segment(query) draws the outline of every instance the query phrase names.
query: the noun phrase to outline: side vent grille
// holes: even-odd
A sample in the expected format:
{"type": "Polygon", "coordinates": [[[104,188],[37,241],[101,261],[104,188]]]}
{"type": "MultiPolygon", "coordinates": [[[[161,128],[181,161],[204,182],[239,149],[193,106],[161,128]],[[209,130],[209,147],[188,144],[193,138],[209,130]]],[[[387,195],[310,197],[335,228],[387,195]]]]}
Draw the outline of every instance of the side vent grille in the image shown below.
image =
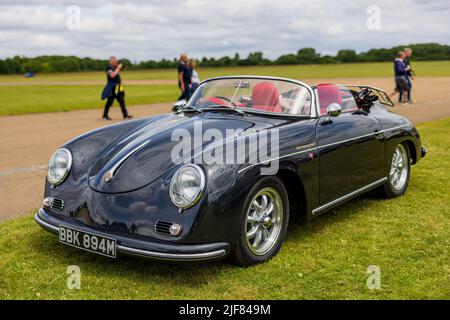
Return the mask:
{"type": "Polygon", "coordinates": [[[63,210],[64,206],[64,200],[56,198],[53,198],[52,204],[51,207],[58,210],[63,210]]]}
{"type": "Polygon", "coordinates": [[[155,225],[155,229],[156,233],[158,233],[166,235],[171,235],[170,230],[170,228],[173,223],[165,221],[158,220],[155,225]]]}

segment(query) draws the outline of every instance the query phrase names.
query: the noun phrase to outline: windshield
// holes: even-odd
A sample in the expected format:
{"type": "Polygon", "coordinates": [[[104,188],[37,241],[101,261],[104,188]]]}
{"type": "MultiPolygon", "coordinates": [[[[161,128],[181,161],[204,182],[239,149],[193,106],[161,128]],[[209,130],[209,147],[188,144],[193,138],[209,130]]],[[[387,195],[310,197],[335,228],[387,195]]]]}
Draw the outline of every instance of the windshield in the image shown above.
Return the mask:
{"type": "Polygon", "coordinates": [[[310,115],[311,109],[311,96],[309,90],[305,87],[296,83],[284,80],[240,77],[241,78],[231,78],[217,79],[205,82],[197,89],[187,105],[198,109],[211,107],[224,106],[248,110],[254,110],[281,114],[298,115],[310,115]]]}

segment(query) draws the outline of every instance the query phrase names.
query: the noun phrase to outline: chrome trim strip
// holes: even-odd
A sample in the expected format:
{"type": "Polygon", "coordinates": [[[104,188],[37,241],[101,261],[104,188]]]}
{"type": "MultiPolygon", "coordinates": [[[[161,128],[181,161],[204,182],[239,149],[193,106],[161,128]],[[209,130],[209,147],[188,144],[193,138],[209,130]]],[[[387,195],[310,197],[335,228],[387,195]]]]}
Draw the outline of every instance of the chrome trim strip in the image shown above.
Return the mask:
{"type": "Polygon", "coordinates": [[[194,254],[175,254],[163,253],[132,248],[120,245],[118,245],[117,248],[121,253],[132,255],[149,258],[159,259],[164,260],[187,261],[201,260],[205,260],[223,257],[226,255],[226,251],[223,249],[218,250],[209,252],[194,254]]]}
{"type": "MultiPolygon", "coordinates": [[[[149,251],[133,248],[126,246],[121,245],[117,245],[117,250],[122,253],[147,258],[151,258],[163,260],[182,261],[191,261],[206,260],[224,257],[227,253],[225,249],[202,253],[184,254],[174,254],[149,251]]],[[[59,234],[59,228],[44,221],[38,216],[38,213],[35,213],[34,219],[41,227],[55,233],[59,234]]]]}
{"type": "Polygon", "coordinates": [[[319,146],[305,150],[288,154],[283,156],[266,160],[265,161],[250,165],[246,167],[239,170],[238,173],[241,173],[245,171],[258,165],[265,164],[275,160],[278,160],[283,158],[300,154],[317,150],[318,149],[329,147],[334,145],[343,143],[348,142],[362,138],[374,135],[378,135],[389,131],[399,129],[404,127],[408,127],[411,128],[411,126],[409,125],[402,125],[395,127],[391,128],[377,131],[369,134],[359,136],[344,140],[324,145],[319,146]]]}
{"type": "Polygon", "coordinates": [[[275,158],[269,159],[265,161],[250,165],[246,167],[239,170],[238,169],[238,173],[241,173],[249,169],[262,164],[267,164],[275,160],[277,160],[291,156],[297,155],[300,154],[317,150],[320,147],[315,147],[305,150],[304,150],[297,152],[292,153],[282,156],[277,157],[275,158]]]}
{"type": "Polygon", "coordinates": [[[362,138],[369,137],[374,135],[378,135],[384,133],[384,131],[380,130],[375,132],[363,135],[360,136],[347,139],[336,142],[331,143],[319,146],[317,147],[320,148],[324,148],[339,144],[340,144],[356,140],[362,138]]]}
{"type": "Polygon", "coordinates": [[[312,209],[312,214],[315,215],[339,204],[340,203],[350,199],[362,193],[380,185],[387,181],[387,177],[385,177],[381,179],[374,182],[370,184],[338,198],[323,205],[313,210],[312,209]]]}
{"type": "Polygon", "coordinates": [[[34,217],[34,220],[43,228],[55,233],[59,233],[59,227],[57,227],[46,222],[39,218],[38,213],[36,213],[34,217]]]}
{"type": "Polygon", "coordinates": [[[109,170],[107,172],[105,176],[106,182],[109,182],[113,180],[116,173],[122,164],[136,152],[146,145],[146,144],[150,142],[150,140],[146,140],[148,141],[145,141],[133,149],[124,156],[109,170]],[[107,176],[107,180],[106,178],[107,176]]]}

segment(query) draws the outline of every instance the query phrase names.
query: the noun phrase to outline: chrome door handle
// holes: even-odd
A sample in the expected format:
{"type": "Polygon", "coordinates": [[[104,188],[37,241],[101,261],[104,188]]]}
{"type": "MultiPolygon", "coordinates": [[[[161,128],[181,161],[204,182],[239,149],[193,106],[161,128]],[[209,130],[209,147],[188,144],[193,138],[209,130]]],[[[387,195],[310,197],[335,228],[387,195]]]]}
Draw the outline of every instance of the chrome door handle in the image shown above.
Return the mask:
{"type": "Polygon", "coordinates": [[[379,140],[380,140],[384,139],[384,135],[383,132],[378,131],[380,130],[376,130],[375,133],[375,138],[379,140]]]}

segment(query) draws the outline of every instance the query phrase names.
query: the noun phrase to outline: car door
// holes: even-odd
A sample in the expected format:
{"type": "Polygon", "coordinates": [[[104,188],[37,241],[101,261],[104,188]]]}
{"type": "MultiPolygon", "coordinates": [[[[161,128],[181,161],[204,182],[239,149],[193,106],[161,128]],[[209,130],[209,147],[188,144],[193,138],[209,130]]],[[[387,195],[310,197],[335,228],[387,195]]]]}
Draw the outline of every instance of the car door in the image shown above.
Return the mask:
{"type": "MultiPolygon", "coordinates": [[[[329,118],[325,113],[326,108],[321,103],[321,117],[316,126],[316,141],[319,152],[319,204],[323,205],[368,185],[382,178],[385,154],[383,136],[380,125],[377,120],[368,114],[359,110],[349,90],[339,86],[338,91],[339,97],[336,102],[342,106],[342,112],[339,116],[329,118]]],[[[328,103],[327,99],[322,98],[321,102],[328,103]]]]}

